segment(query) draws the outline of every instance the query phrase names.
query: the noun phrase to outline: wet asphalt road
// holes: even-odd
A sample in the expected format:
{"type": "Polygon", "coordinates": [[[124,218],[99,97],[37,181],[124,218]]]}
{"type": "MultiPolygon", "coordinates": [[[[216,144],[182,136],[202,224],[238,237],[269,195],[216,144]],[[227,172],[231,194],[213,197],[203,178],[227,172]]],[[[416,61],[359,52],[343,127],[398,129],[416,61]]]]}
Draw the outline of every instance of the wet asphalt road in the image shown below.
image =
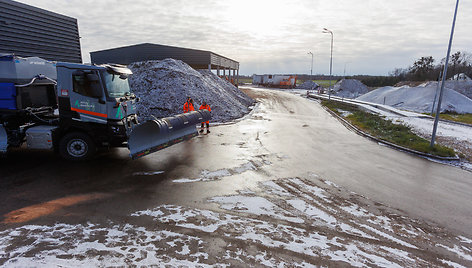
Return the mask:
{"type": "Polygon", "coordinates": [[[111,220],[118,223],[125,222],[131,213],[165,204],[179,205],[205,209],[216,208],[214,204],[206,202],[208,198],[236,193],[236,191],[256,187],[260,181],[297,177],[307,179],[314,174],[373,200],[402,211],[410,217],[434,222],[460,234],[472,235],[472,173],[456,168],[436,163],[379,145],[350,131],[333,118],[317,103],[295,95],[278,91],[259,89],[244,89],[247,93],[258,100],[259,104],[250,116],[234,124],[213,127],[211,133],[174,146],[137,160],[130,160],[127,149],[115,149],[101,153],[92,161],[79,163],[67,162],[50,152],[17,150],[9,154],[8,158],[0,160],[0,201],[1,229],[30,224],[51,224],[57,222],[82,223],[89,221],[104,222],[111,220]],[[195,183],[175,183],[174,180],[201,180],[195,183]],[[210,180],[216,176],[231,177],[231,180],[210,180]],[[249,164],[257,166],[257,170],[243,169],[249,164]]]}

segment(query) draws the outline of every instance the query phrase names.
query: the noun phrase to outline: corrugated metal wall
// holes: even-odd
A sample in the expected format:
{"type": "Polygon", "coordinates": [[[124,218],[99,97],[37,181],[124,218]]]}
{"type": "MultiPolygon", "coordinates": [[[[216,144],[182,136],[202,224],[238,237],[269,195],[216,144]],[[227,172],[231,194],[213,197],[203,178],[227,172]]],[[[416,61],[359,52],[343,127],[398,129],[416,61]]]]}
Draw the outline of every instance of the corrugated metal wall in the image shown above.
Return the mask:
{"type": "Polygon", "coordinates": [[[198,50],[147,43],[129,46],[92,52],[90,53],[92,63],[98,64],[109,63],[117,63],[127,65],[134,62],[149,60],[162,60],[167,58],[171,58],[183,61],[195,69],[208,69],[210,64],[214,69],[214,67],[238,69],[239,63],[235,61],[218,55],[209,51],[198,50]]]}
{"type": "Polygon", "coordinates": [[[37,56],[49,60],[80,63],[82,62],[79,36],[77,21],[76,19],[10,0],[0,0],[0,53],[13,53],[18,56],[26,57],[31,56],[37,56]]]}

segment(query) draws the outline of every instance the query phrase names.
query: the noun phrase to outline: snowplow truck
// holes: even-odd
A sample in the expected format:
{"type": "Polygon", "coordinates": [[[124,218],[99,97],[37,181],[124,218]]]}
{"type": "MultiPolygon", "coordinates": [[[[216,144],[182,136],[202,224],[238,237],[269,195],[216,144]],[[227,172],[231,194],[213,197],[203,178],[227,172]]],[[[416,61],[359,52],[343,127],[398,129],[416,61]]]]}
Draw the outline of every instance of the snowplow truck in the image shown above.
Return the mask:
{"type": "Polygon", "coordinates": [[[137,117],[136,104],[139,99],[130,90],[127,76],[132,75],[132,71],[124,66],[115,64],[89,65],[48,61],[37,57],[22,58],[9,54],[0,54],[0,154],[5,155],[9,149],[22,146],[31,149],[45,149],[54,150],[66,159],[75,160],[84,160],[89,158],[101,147],[128,147],[131,158],[136,159],[198,135],[196,125],[211,118],[210,112],[206,110],[195,111],[170,117],[152,120],[140,124],[137,117]]]}

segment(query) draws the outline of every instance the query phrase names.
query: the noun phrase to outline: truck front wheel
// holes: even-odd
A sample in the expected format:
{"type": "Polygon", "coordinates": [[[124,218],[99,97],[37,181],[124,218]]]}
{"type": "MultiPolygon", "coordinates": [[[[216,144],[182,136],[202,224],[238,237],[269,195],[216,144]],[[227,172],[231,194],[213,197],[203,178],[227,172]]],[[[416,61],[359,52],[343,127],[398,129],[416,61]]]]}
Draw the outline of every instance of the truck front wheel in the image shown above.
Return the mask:
{"type": "Polygon", "coordinates": [[[79,161],[88,159],[95,153],[96,149],[95,145],[93,141],[87,134],[79,132],[73,132],[65,135],[61,140],[59,144],[59,149],[61,156],[69,160],[79,161]]]}

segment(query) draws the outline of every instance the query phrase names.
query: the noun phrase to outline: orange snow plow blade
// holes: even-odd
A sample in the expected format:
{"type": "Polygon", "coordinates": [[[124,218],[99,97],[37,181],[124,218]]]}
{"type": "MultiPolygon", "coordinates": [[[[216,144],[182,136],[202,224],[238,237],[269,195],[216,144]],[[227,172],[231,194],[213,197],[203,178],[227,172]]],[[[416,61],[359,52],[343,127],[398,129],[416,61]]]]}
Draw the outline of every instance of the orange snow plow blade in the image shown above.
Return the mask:
{"type": "Polygon", "coordinates": [[[130,151],[130,155],[132,159],[136,159],[178,143],[192,138],[198,135],[196,125],[202,122],[210,120],[211,116],[209,111],[205,110],[199,110],[160,119],[147,121],[134,127],[129,136],[128,143],[128,147],[130,151]]]}

